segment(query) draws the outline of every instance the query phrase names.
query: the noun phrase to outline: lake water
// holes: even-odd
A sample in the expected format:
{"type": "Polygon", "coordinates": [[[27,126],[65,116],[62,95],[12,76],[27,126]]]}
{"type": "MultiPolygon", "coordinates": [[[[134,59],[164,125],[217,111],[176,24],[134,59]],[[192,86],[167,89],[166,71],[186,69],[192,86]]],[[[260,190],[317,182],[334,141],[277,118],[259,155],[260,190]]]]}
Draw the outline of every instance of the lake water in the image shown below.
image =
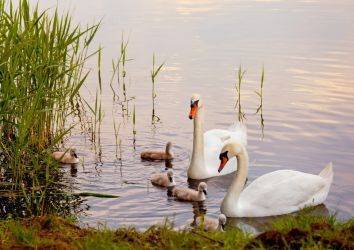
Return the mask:
{"type": "MultiPolygon", "coordinates": [[[[94,0],[40,1],[42,8],[54,7],[58,1],[60,10],[70,9],[76,21],[85,24],[102,20],[101,28],[96,38],[94,46],[103,45],[103,108],[105,116],[102,126],[101,143],[102,155],[96,154],[88,136],[77,130],[66,145],[76,147],[84,163],[79,165],[76,172],[68,170],[67,178],[77,190],[98,192],[119,195],[118,199],[88,198],[86,202],[89,206],[86,216],[81,217],[82,222],[94,225],[100,222],[112,227],[132,225],[142,229],[169,218],[178,226],[184,225],[193,218],[193,211],[199,210],[194,204],[179,202],[167,197],[166,190],[150,186],[148,179],[152,173],[166,170],[163,163],[142,162],[139,157],[142,150],[153,148],[163,148],[166,141],[173,141],[176,159],[172,162],[178,186],[187,186],[186,172],[192,147],[193,124],[188,118],[190,95],[199,92],[203,97],[206,106],[205,129],[226,128],[237,118],[234,108],[235,94],[236,70],[240,64],[246,71],[242,95],[242,104],[246,114],[249,140],[248,147],[250,162],[249,183],[262,174],[279,169],[291,169],[318,174],[327,162],[333,161],[335,176],[325,207],[331,212],[336,212],[340,218],[348,218],[354,215],[353,185],[354,149],[354,2],[350,0],[331,1],[327,0],[300,1],[264,0],[227,0],[223,1],[209,0],[140,0],[94,0]],[[128,96],[136,96],[136,142],[134,147],[131,119],[122,118],[120,106],[112,104],[112,93],[108,84],[111,74],[111,60],[118,57],[122,31],[129,39],[128,56],[132,61],[127,62],[128,96]],[[162,121],[151,126],[151,94],[150,71],[154,52],[159,63],[165,60],[166,64],[157,81],[157,113],[162,121]],[[253,92],[258,89],[263,64],[265,69],[264,97],[263,101],[264,139],[261,132],[260,115],[255,113],[259,104],[259,97],[253,92]],[[121,124],[120,135],[122,142],[122,160],[117,160],[113,123],[113,116],[121,124]]],[[[232,175],[208,180],[208,197],[204,205],[207,215],[216,218],[219,213],[219,205],[232,179],[232,175]]],[[[89,62],[88,67],[94,70],[87,84],[87,88],[94,94],[97,84],[96,59],[89,62]]],[[[89,98],[88,90],[83,93],[89,98]]]]}

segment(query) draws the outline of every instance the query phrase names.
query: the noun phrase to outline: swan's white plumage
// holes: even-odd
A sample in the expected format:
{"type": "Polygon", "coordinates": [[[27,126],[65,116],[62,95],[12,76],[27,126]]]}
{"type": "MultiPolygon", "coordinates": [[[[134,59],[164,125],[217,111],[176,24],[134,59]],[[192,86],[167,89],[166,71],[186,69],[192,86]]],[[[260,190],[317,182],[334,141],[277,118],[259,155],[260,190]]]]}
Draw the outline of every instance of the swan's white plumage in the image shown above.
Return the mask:
{"type": "Polygon", "coordinates": [[[235,160],[231,160],[225,167],[224,171],[220,175],[217,170],[219,153],[225,143],[226,140],[233,139],[239,142],[246,147],[247,141],[247,131],[245,125],[239,122],[237,122],[227,129],[216,129],[210,130],[204,133],[203,125],[204,123],[204,115],[205,107],[200,95],[194,94],[191,99],[191,108],[190,119],[194,119],[193,144],[193,149],[190,164],[187,172],[188,178],[195,179],[205,179],[217,176],[228,174],[236,170],[235,160]]]}
{"type": "Polygon", "coordinates": [[[190,178],[197,179],[205,179],[213,177],[218,176],[229,174],[237,170],[237,164],[234,158],[229,160],[224,169],[222,173],[218,173],[219,157],[220,151],[225,144],[225,141],[231,139],[238,141],[245,146],[247,145],[247,130],[245,125],[239,122],[236,122],[226,130],[220,129],[215,129],[204,132],[204,166],[202,170],[200,169],[193,174],[193,176],[189,176],[190,178]]]}
{"type": "Polygon", "coordinates": [[[323,203],[329,190],[325,188],[328,186],[327,180],[319,176],[291,170],[280,170],[262,176],[258,178],[242,191],[238,201],[238,217],[259,217],[284,214],[290,213],[298,210],[306,206],[311,206],[323,203]]]}
{"type": "Polygon", "coordinates": [[[222,148],[227,140],[235,140],[245,146],[247,145],[247,130],[245,125],[239,122],[235,122],[234,124],[230,126],[227,130],[217,129],[210,130],[204,133],[204,148],[205,166],[207,174],[205,178],[216,176],[229,174],[237,170],[237,164],[235,158],[230,159],[224,168],[223,173],[218,173],[219,158],[219,154],[222,148]]]}
{"type": "Polygon", "coordinates": [[[229,189],[221,205],[221,212],[230,217],[262,217],[280,215],[294,212],[308,206],[313,206],[321,204],[326,200],[333,178],[332,162],[328,164],[319,175],[315,175],[297,171],[289,170],[279,170],[261,176],[254,181],[248,186],[242,190],[243,185],[246,179],[248,171],[248,157],[246,149],[235,141],[224,146],[222,152],[228,151],[234,156],[238,157],[239,168],[234,180],[229,189]]]}

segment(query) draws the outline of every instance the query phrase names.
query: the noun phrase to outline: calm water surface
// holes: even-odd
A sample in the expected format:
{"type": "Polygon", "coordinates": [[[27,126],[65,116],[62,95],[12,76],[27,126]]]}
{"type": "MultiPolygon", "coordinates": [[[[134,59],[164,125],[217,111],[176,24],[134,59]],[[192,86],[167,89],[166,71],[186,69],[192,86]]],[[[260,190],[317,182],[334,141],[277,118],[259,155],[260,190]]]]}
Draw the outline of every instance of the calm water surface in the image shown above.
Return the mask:
{"type": "MultiPolygon", "coordinates": [[[[197,92],[203,96],[206,106],[205,129],[226,128],[236,119],[234,108],[235,94],[236,69],[241,63],[246,71],[242,103],[246,112],[249,141],[250,166],[249,183],[260,175],[279,169],[292,169],[317,174],[328,162],[333,161],[335,174],[334,182],[325,205],[330,212],[337,212],[342,219],[354,216],[353,184],[354,150],[354,21],[354,2],[350,0],[292,1],[235,0],[231,1],[199,0],[152,0],[148,1],[96,0],[60,0],[58,8],[72,10],[76,21],[84,24],[102,20],[101,29],[96,38],[95,46],[103,45],[103,77],[106,84],[111,77],[111,60],[118,56],[122,30],[129,39],[128,55],[132,60],[127,64],[128,95],[136,97],[137,130],[136,146],[134,150],[131,119],[122,118],[119,106],[112,103],[112,93],[107,83],[103,95],[104,122],[102,126],[101,143],[102,155],[97,154],[87,136],[77,131],[66,145],[76,147],[84,163],[78,166],[77,172],[68,170],[68,180],[79,190],[115,194],[122,197],[115,199],[87,198],[89,209],[86,216],[81,217],[81,222],[93,225],[100,222],[112,227],[127,225],[145,228],[168,217],[179,227],[193,218],[193,211],[205,211],[210,217],[218,217],[219,205],[231,181],[233,175],[208,180],[208,198],[202,209],[195,204],[177,202],[167,197],[165,190],[150,186],[148,179],[151,174],[165,170],[165,164],[142,162],[139,157],[141,151],[150,148],[163,148],[167,141],[173,141],[176,159],[172,162],[178,185],[187,186],[186,175],[192,144],[192,122],[187,118],[191,93],[197,92]],[[162,121],[155,126],[151,126],[151,86],[149,77],[153,51],[160,62],[166,61],[166,66],[159,76],[157,86],[157,112],[162,121]],[[265,68],[265,81],[263,106],[264,132],[263,140],[260,126],[260,116],[254,114],[260,102],[254,91],[259,87],[262,64],[265,68]],[[121,125],[120,135],[122,139],[122,161],[117,160],[112,117],[121,125]]],[[[88,66],[94,73],[87,83],[87,89],[94,93],[97,85],[96,61],[91,61],[88,66]]],[[[52,7],[59,1],[40,1],[43,8],[52,7]]],[[[89,91],[84,91],[86,96],[90,97],[89,91]]]]}

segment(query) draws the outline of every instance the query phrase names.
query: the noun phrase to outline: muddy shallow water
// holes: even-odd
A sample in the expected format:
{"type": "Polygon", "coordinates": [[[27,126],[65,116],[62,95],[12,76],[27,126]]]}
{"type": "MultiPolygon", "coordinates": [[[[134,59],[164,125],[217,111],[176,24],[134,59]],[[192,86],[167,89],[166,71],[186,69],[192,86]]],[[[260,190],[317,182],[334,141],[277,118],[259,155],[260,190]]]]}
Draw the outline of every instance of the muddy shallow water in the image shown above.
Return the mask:
{"type": "MultiPolygon", "coordinates": [[[[210,217],[218,217],[219,205],[232,179],[232,175],[208,180],[208,200],[202,205],[174,201],[166,196],[166,190],[151,186],[148,179],[152,173],[165,170],[165,163],[141,162],[139,155],[142,150],[150,148],[163,148],[166,141],[173,141],[176,159],[172,162],[178,185],[187,186],[186,175],[192,144],[192,123],[188,118],[190,95],[196,92],[202,94],[206,106],[205,129],[226,128],[237,118],[234,110],[235,96],[236,69],[241,63],[246,72],[241,104],[246,112],[248,132],[248,149],[250,157],[249,183],[262,174],[279,169],[293,169],[317,174],[328,162],[333,161],[335,174],[334,182],[325,205],[330,212],[335,212],[342,218],[353,217],[354,139],[354,30],[353,1],[249,1],[218,1],[208,0],[196,1],[178,0],[128,1],[106,0],[98,1],[76,0],[62,0],[59,4],[59,9],[71,9],[75,20],[84,24],[102,19],[102,25],[95,42],[103,46],[103,79],[106,84],[111,76],[111,60],[118,55],[122,31],[129,37],[128,56],[134,60],[127,62],[128,96],[136,96],[136,141],[134,146],[131,119],[122,118],[120,106],[112,103],[112,93],[109,86],[105,84],[102,104],[105,116],[102,126],[101,143],[101,155],[95,152],[88,136],[76,130],[67,145],[76,147],[83,163],[77,167],[77,171],[68,169],[68,181],[78,190],[114,194],[122,197],[115,199],[88,198],[86,203],[90,206],[86,216],[80,217],[83,223],[95,224],[100,222],[112,227],[127,225],[145,228],[168,217],[179,227],[193,218],[193,211],[205,211],[210,217]],[[157,80],[157,113],[162,121],[151,126],[151,85],[149,77],[153,51],[157,54],[158,62],[166,61],[166,65],[157,80]],[[260,102],[254,91],[259,88],[262,65],[265,69],[265,81],[263,106],[264,138],[261,131],[260,115],[255,113],[260,102]],[[121,124],[120,135],[122,142],[122,160],[117,159],[112,116],[121,124]]],[[[94,93],[98,79],[93,73],[87,84],[87,89],[94,93]]],[[[57,1],[40,1],[43,8],[55,6],[57,1]]],[[[88,65],[95,73],[96,61],[92,60],[88,65]]],[[[84,95],[89,96],[89,91],[84,90],[84,95]]]]}

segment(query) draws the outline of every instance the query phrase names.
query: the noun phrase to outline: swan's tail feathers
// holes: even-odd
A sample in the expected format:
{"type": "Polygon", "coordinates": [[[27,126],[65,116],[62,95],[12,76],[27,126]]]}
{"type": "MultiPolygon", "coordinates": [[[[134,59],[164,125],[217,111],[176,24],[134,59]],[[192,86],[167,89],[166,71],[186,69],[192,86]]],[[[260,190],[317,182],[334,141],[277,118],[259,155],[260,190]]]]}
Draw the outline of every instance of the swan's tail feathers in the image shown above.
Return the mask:
{"type": "Polygon", "coordinates": [[[233,133],[233,134],[231,137],[238,140],[240,142],[245,146],[247,145],[247,128],[245,124],[238,121],[236,122],[234,122],[228,129],[229,131],[233,133]]]}
{"type": "Polygon", "coordinates": [[[329,181],[331,184],[333,177],[333,165],[331,161],[330,163],[328,163],[324,169],[319,173],[319,177],[320,176],[325,179],[329,181]]]}

